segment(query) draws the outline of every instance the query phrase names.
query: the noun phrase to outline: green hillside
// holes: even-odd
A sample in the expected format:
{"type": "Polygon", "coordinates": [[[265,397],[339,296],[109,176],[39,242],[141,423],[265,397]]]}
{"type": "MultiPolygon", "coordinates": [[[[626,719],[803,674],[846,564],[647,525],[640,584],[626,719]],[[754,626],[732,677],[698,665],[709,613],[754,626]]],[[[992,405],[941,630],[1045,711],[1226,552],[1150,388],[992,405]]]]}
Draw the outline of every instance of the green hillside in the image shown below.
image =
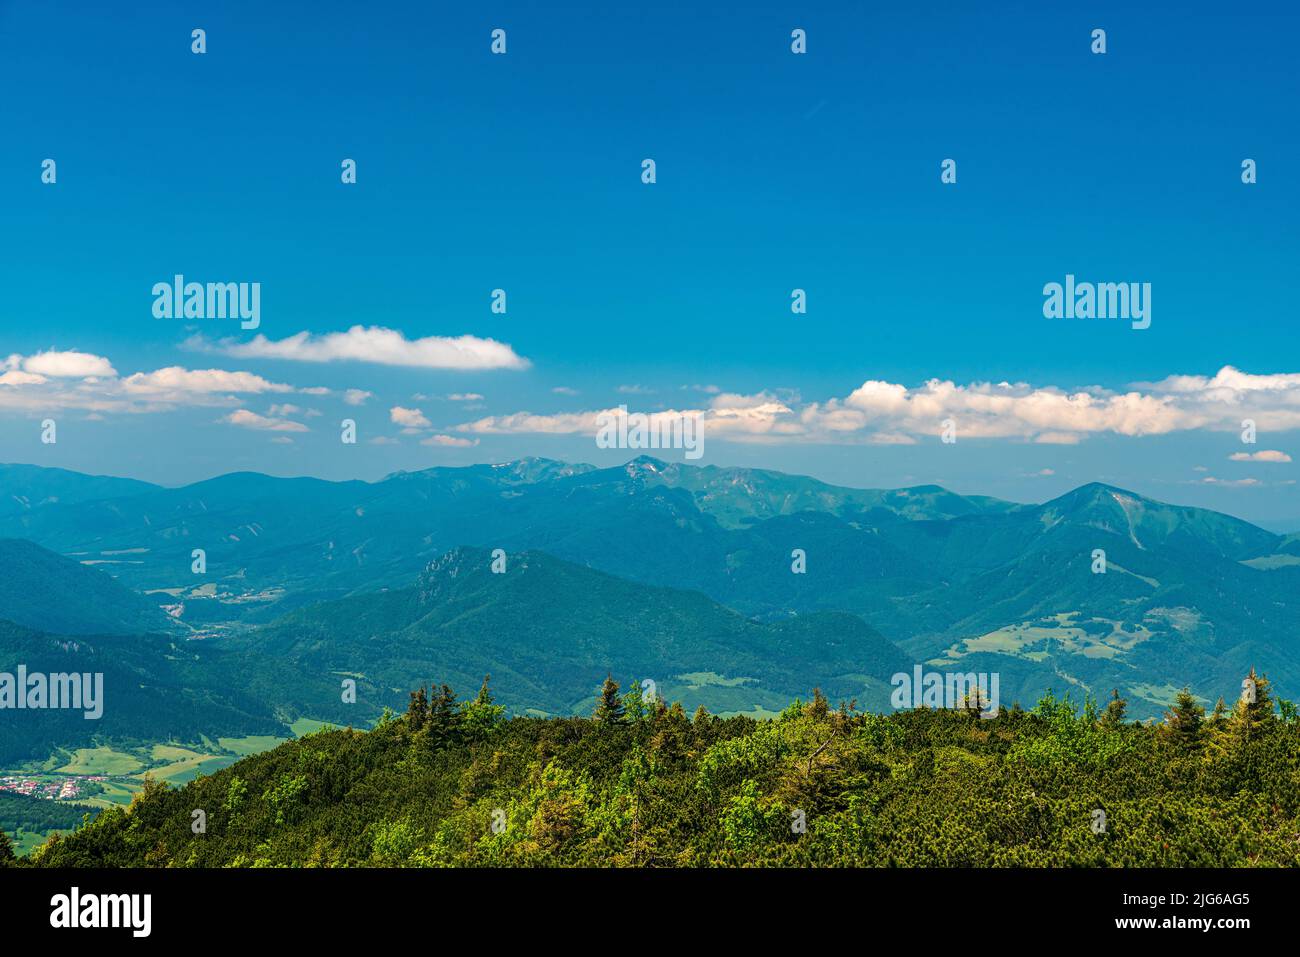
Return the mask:
{"type": "MultiPolygon", "coordinates": [[[[231,647],[274,659],[303,673],[357,677],[363,709],[376,713],[381,705],[401,707],[408,687],[429,675],[465,687],[490,672],[502,703],[518,713],[569,714],[588,707],[592,690],[609,672],[654,680],[661,694],[723,712],[782,707],[791,697],[818,685],[876,708],[887,705],[889,676],[909,665],[902,653],[854,615],[826,612],[765,624],[751,621],[696,593],[641,585],[531,551],[507,556],[505,573],[492,573],[490,552],[465,547],[451,551],[429,566],[411,587],[350,597],[298,610],[262,630],[234,640],[231,647]]],[[[291,702],[299,712],[330,717],[341,714],[336,685],[317,700],[299,696],[291,702]]],[[[297,689],[266,687],[265,695],[292,696],[297,689]]]]}
{"type": "Polygon", "coordinates": [[[610,692],[598,719],[502,719],[484,694],[456,709],[441,696],[370,732],[324,730],[174,789],[151,785],[126,809],[109,809],[78,833],[46,843],[29,863],[42,867],[285,866],[582,866],[603,867],[788,866],[1300,866],[1300,729],[1292,706],[1277,717],[1262,679],[1257,703],[1207,717],[1187,698],[1160,727],[1134,725],[1048,696],[1031,711],[1009,710],[989,721],[963,711],[910,711],[881,716],[831,709],[822,697],[786,708],[776,720],[721,719],[610,692]],[[206,834],[190,829],[195,808],[206,811],[206,834]]]}
{"type": "Polygon", "coordinates": [[[102,674],[102,716],[87,720],[84,709],[53,708],[0,710],[0,769],[29,761],[43,761],[58,749],[73,750],[108,740],[121,742],[198,741],[203,734],[270,734],[283,730],[270,705],[245,693],[245,673],[250,665],[280,681],[290,680],[274,659],[251,663],[212,647],[166,635],[148,635],[72,637],[44,634],[0,620],[0,671],[13,675],[21,664],[29,674],[102,674]]]}
{"type": "Polygon", "coordinates": [[[70,635],[119,634],[171,629],[174,625],[155,603],[125,587],[105,572],[49,551],[29,541],[0,538],[0,619],[50,632],[70,635]]]}

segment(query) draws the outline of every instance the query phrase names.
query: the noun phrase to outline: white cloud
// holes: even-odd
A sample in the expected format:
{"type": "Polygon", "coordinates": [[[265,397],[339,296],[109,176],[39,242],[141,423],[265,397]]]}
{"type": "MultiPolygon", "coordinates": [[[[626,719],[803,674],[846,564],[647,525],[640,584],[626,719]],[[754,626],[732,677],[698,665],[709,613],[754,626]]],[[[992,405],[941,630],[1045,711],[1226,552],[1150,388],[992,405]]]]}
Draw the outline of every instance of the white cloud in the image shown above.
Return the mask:
{"type": "Polygon", "coordinates": [[[306,331],[278,340],[270,340],[261,333],[246,343],[228,339],[212,344],[196,337],[187,341],[189,347],[240,358],[274,359],[310,362],[357,361],[392,366],[458,370],[523,369],[530,367],[528,360],[517,355],[509,345],[495,340],[466,335],[455,337],[432,336],[409,341],[400,331],[377,326],[356,325],[346,331],[316,335],[306,331]]]}
{"type": "Polygon", "coordinates": [[[30,373],[19,369],[12,369],[0,375],[0,385],[16,386],[45,384],[48,380],[46,376],[30,373]]]}
{"type": "Polygon", "coordinates": [[[250,429],[280,432],[306,432],[310,430],[300,423],[282,419],[265,417],[245,409],[239,409],[222,418],[222,422],[250,429]]]}
{"type": "Polygon", "coordinates": [[[272,404],[267,411],[269,415],[278,417],[282,416],[301,415],[308,418],[321,416],[321,414],[318,410],[309,408],[303,408],[290,403],[285,403],[281,404],[272,404]]]}
{"type": "Polygon", "coordinates": [[[618,385],[617,392],[621,394],[632,395],[649,395],[654,394],[654,390],[638,384],[633,384],[629,385],[618,385]]]}
{"type": "Polygon", "coordinates": [[[1289,454],[1276,450],[1262,450],[1253,453],[1239,452],[1229,456],[1230,461],[1244,462],[1251,461],[1273,463],[1289,463],[1293,460],[1289,454]]]}
{"type": "Polygon", "coordinates": [[[490,416],[458,426],[457,431],[486,434],[578,434],[590,432],[594,436],[597,429],[597,418],[600,413],[595,411],[539,416],[529,412],[521,412],[503,416],[490,416]]]}
{"type": "Polygon", "coordinates": [[[292,386],[272,382],[252,373],[239,371],[235,372],[215,369],[193,370],[173,366],[146,373],[136,373],[121,380],[121,387],[127,394],[168,394],[172,395],[222,393],[281,393],[294,391],[292,386]]]}
{"type": "Polygon", "coordinates": [[[61,378],[85,378],[89,377],[110,378],[117,375],[109,360],[103,357],[83,352],[50,350],[27,357],[10,356],[10,362],[17,358],[21,360],[22,371],[43,376],[61,378]]]}
{"type": "Polygon", "coordinates": [[[431,422],[425,417],[420,409],[410,409],[399,406],[395,406],[390,409],[390,420],[394,423],[412,429],[427,428],[431,426],[431,422]]]}
{"type": "Polygon", "coordinates": [[[428,437],[421,440],[419,444],[426,446],[453,447],[472,447],[479,445],[479,439],[470,439],[460,438],[443,434],[437,434],[428,437]]]}
{"type": "MultiPolygon", "coordinates": [[[[745,395],[718,393],[704,409],[674,411],[669,414],[699,414],[706,433],[746,441],[795,440],[832,443],[905,444],[938,436],[946,419],[954,419],[961,438],[989,439],[1006,438],[1045,444],[1076,444],[1096,434],[1112,434],[1136,437],[1199,429],[1223,431],[1240,429],[1244,417],[1254,418],[1261,429],[1282,430],[1300,428],[1300,374],[1257,376],[1226,367],[1213,377],[1175,376],[1153,385],[1112,390],[1093,385],[1073,389],[1006,382],[976,382],[963,385],[935,378],[915,387],[870,379],[844,397],[800,405],[796,394],[776,391],[745,395]]],[[[525,412],[485,418],[459,426],[457,431],[480,432],[595,433],[598,411],[540,415],[525,412]]]]}
{"type": "Polygon", "coordinates": [[[1254,478],[1247,478],[1231,480],[1220,479],[1215,477],[1210,476],[1202,479],[1202,483],[1228,487],[1249,487],[1256,486],[1261,484],[1259,480],[1254,478]]]}
{"type": "Polygon", "coordinates": [[[567,386],[557,386],[551,390],[554,394],[568,396],[577,396],[580,391],[567,386]]]}
{"type": "Polygon", "coordinates": [[[118,413],[136,414],[162,412],[185,406],[238,406],[237,395],[292,392],[293,386],[276,383],[250,372],[213,369],[192,370],[176,366],[119,377],[108,359],[84,353],[49,351],[28,357],[15,354],[5,358],[0,376],[0,407],[41,413],[63,409],[77,409],[101,414],[118,413]]]}
{"type": "Polygon", "coordinates": [[[371,392],[359,389],[352,388],[347,390],[344,395],[344,402],[349,405],[354,406],[361,406],[367,400],[374,396],[371,392]]]}
{"type": "Polygon", "coordinates": [[[471,393],[454,393],[447,395],[447,400],[458,402],[472,402],[484,400],[483,394],[471,393]]]}

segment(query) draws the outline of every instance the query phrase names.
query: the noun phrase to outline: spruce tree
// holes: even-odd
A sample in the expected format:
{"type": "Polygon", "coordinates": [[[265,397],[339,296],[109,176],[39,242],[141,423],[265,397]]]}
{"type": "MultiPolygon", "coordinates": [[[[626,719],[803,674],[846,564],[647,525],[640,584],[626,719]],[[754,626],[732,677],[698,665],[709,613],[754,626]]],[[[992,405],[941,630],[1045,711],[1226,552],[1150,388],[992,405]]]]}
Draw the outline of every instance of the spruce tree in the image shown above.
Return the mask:
{"type": "Polygon", "coordinates": [[[1101,718],[1100,723],[1103,727],[1113,728],[1123,724],[1126,714],[1127,701],[1119,696],[1118,689],[1113,689],[1112,696],[1101,718]]]}
{"type": "Polygon", "coordinates": [[[608,675],[601,689],[601,698],[593,714],[594,721],[609,724],[621,724],[625,719],[624,705],[619,693],[619,685],[612,680],[612,675],[608,675]]]}
{"type": "Polygon", "coordinates": [[[15,866],[17,859],[10,839],[4,830],[0,828],[0,868],[15,866]]]}
{"type": "Polygon", "coordinates": [[[497,725],[506,709],[502,706],[495,704],[489,687],[490,675],[485,675],[478,693],[474,699],[463,704],[460,711],[460,724],[463,735],[469,739],[478,739],[489,735],[497,725]]]}
{"type": "Polygon", "coordinates": [[[1177,695],[1174,709],[1165,713],[1165,723],[1166,733],[1177,746],[1188,748],[1195,747],[1201,739],[1204,710],[1186,687],[1177,695]]]}
{"type": "Polygon", "coordinates": [[[812,701],[807,704],[804,709],[804,713],[810,717],[820,720],[826,718],[829,713],[829,704],[827,698],[822,692],[819,687],[814,688],[812,701]]]}
{"type": "Polygon", "coordinates": [[[446,683],[442,683],[430,702],[430,715],[429,719],[432,741],[438,747],[444,746],[456,738],[459,725],[459,714],[456,707],[454,692],[446,683]]]}
{"type": "Polygon", "coordinates": [[[422,686],[416,691],[411,692],[407,715],[408,728],[413,732],[418,732],[424,727],[429,715],[429,704],[426,689],[422,686]]]}
{"type": "Polygon", "coordinates": [[[1270,688],[1270,681],[1264,676],[1256,673],[1253,666],[1243,684],[1243,692],[1233,709],[1228,728],[1240,739],[1252,739],[1276,720],[1270,688]],[[1246,681],[1253,682],[1253,701],[1248,694],[1246,681]]]}

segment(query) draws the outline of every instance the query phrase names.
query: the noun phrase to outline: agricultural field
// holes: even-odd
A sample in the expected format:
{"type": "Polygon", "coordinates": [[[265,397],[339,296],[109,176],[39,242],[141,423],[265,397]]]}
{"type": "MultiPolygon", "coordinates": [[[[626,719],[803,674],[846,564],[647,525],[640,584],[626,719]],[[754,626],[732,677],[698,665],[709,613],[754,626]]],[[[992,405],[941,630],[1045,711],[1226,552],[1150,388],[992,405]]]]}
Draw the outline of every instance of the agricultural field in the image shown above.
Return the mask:
{"type": "Polygon", "coordinates": [[[202,735],[197,742],[156,742],[133,745],[118,743],[56,751],[45,760],[0,771],[0,800],[10,799],[0,807],[13,818],[9,828],[17,853],[24,856],[54,833],[67,833],[80,822],[82,813],[127,805],[149,778],[178,788],[203,775],[211,775],[246,757],[268,751],[286,742],[332,726],[327,722],[302,717],[286,727],[283,735],[256,735],[210,738],[202,735]],[[67,826],[48,826],[56,819],[67,826]]]}

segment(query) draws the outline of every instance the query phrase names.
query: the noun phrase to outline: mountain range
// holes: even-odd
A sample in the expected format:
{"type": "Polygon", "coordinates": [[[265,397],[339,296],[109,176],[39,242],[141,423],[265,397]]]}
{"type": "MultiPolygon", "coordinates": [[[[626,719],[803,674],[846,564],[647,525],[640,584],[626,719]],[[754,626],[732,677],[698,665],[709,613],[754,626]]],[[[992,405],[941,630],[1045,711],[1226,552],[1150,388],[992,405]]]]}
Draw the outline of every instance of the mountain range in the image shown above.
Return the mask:
{"type": "MultiPolygon", "coordinates": [[[[586,709],[603,677],[655,681],[659,694],[723,711],[765,711],[819,685],[828,693],[883,709],[891,675],[918,663],[932,669],[1001,673],[1002,700],[1031,702],[1048,689],[1101,696],[1120,688],[1136,717],[1157,715],[1183,685],[1211,703],[1253,665],[1268,672],[1284,697],[1300,689],[1300,541],[1213,511],[1170,505],[1102,484],[1087,485],[1041,505],[1024,505],[927,486],[890,490],[844,488],[773,471],[672,464],[642,456],[614,469],[541,460],[397,473],[373,484],[235,473],[179,488],[24,466],[0,466],[0,615],[40,634],[94,636],[148,634],[176,649],[202,648],[203,667],[186,667],[185,680],[242,730],[302,714],[329,720],[368,720],[428,679],[470,689],[489,671],[500,701],[519,713],[561,714],[586,709]],[[340,681],[357,681],[359,713],[340,702],[340,681]],[[202,549],[207,570],[194,572],[195,549],[202,549]],[[493,572],[494,553],[504,556],[505,571],[493,572]]],[[[137,663],[147,685],[174,688],[175,668],[147,657],[137,663]]]]}

